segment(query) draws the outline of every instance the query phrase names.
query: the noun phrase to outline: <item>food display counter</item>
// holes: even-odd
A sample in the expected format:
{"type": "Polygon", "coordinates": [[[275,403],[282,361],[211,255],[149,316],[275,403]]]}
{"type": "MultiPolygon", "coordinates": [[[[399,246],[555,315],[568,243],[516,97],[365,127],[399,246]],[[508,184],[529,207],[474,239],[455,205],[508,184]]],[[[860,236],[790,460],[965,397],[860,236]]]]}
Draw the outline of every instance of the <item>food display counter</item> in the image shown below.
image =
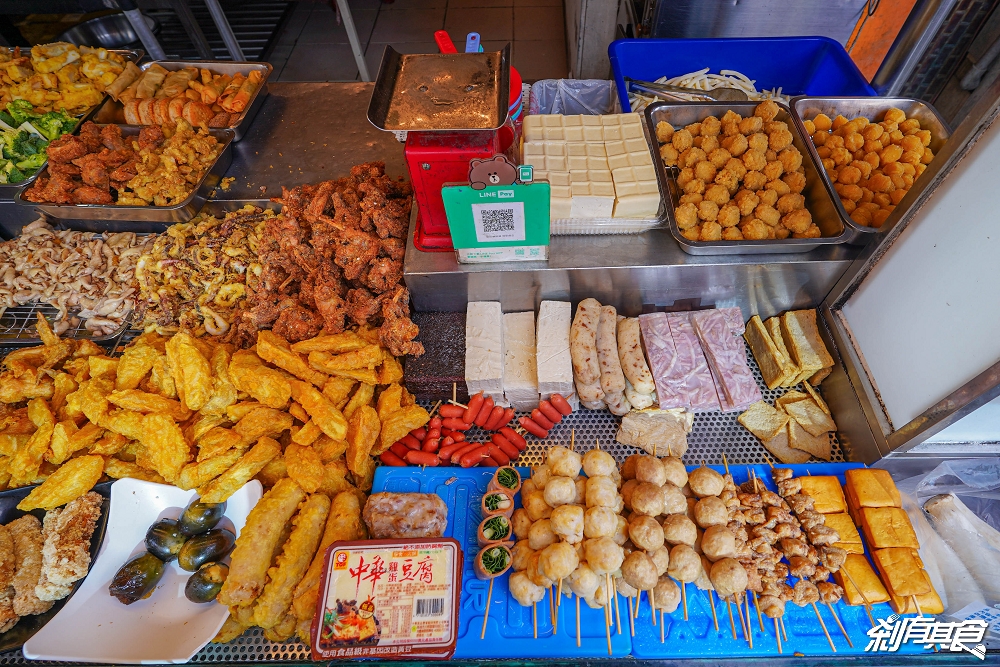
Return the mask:
{"type": "MultiPolygon", "coordinates": [[[[115,236],[115,252],[126,253],[136,309],[106,341],[66,324],[66,301],[37,308],[52,320],[0,341],[0,474],[0,562],[0,575],[37,607],[0,597],[0,612],[36,619],[0,635],[0,664],[88,662],[339,663],[360,657],[502,665],[535,662],[738,664],[792,660],[812,665],[983,664],[978,648],[910,643],[889,652],[867,651],[878,621],[992,618],[992,590],[975,565],[951,576],[959,515],[994,522],[989,496],[1000,486],[989,445],[920,443],[996,398],[995,279],[987,189],[995,173],[988,157],[1000,134],[996,102],[959,127],[895,200],[874,200],[884,224],[865,246],[831,242],[804,253],[690,255],[665,226],[638,234],[552,235],[546,261],[461,264],[454,252],[422,252],[403,142],[367,119],[374,83],[269,83],[258,112],[231,147],[231,163],[199,216],[149,236],[115,236]],[[72,580],[41,549],[59,541],[59,513],[91,516],[90,532],[71,554],[87,563],[72,580]],[[941,483],[940,464],[976,456],[980,472],[955,464],[962,484],[941,483]],[[26,547],[32,539],[44,557],[31,583],[26,547]],[[961,499],[942,510],[927,489],[961,499]],[[125,647],[119,627],[146,637],[125,647]],[[47,607],[54,586],[66,601],[47,607]]],[[[727,132],[730,147],[771,123],[784,151],[789,126],[756,102],[727,132]]],[[[644,136],[662,165],[659,184],[684,177],[666,148],[674,131],[651,123],[644,136]]],[[[832,170],[816,146],[785,163],[804,180],[832,170]]],[[[0,202],[5,234],[16,237],[28,205],[0,202]]],[[[840,217],[865,203],[826,178],[822,191],[841,198],[840,217]]],[[[47,223],[102,233],[106,221],[60,218],[47,223]]],[[[819,123],[789,116],[809,142],[819,123]]],[[[61,229],[36,224],[26,232],[55,240],[61,229]]],[[[697,224],[707,230],[721,208],[707,206],[697,224]]],[[[983,441],[1000,440],[987,418],[977,432],[983,441]]],[[[992,531],[974,553],[988,560],[993,554],[992,531]]],[[[981,642],[986,663],[996,657],[992,634],[981,642]]],[[[792,194],[778,172],[765,189],[792,194]]],[[[764,219],[770,206],[760,199],[747,210],[764,219]]]]}

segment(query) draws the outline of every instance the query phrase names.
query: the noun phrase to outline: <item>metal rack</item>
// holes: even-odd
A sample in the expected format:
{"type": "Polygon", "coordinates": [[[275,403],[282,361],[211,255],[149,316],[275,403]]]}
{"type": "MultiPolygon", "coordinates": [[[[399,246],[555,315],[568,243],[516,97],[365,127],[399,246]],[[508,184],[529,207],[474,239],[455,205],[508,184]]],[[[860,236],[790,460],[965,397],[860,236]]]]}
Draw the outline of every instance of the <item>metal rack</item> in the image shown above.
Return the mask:
{"type": "MultiPolygon", "coordinates": [[[[0,318],[0,346],[7,345],[32,345],[41,343],[36,330],[37,314],[41,313],[50,323],[54,322],[59,313],[58,309],[51,305],[39,303],[29,305],[8,307],[0,318]]],[[[130,315],[124,319],[122,326],[112,334],[105,336],[95,336],[85,326],[86,320],[77,318],[77,324],[73,325],[59,336],[76,339],[89,339],[95,342],[109,342],[117,339],[129,325],[130,315]]]]}

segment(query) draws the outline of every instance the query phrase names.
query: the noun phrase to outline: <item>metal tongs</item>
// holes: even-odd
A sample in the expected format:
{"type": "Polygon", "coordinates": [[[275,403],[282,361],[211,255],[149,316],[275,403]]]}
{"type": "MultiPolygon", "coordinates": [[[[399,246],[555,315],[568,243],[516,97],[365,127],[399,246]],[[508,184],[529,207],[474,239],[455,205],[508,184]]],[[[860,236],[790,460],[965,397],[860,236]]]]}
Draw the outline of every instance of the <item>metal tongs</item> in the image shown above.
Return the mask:
{"type": "Polygon", "coordinates": [[[673,101],[689,101],[677,94],[690,96],[709,102],[719,101],[734,102],[747,101],[748,97],[744,91],[738,89],[725,87],[705,91],[690,89],[671,85],[632,79],[625,76],[624,80],[629,90],[641,92],[657,97],[673,101]]]}

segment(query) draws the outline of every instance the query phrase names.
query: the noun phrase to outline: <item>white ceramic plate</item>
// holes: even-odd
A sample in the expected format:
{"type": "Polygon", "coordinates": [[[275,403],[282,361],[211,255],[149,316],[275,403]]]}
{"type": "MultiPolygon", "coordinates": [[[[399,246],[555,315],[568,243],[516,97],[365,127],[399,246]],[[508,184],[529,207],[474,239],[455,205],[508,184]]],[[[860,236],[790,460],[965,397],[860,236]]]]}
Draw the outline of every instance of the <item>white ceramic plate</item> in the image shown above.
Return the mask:
{"type": "MultiPolygon", "coordinates": [[[[225,622],[229,609],[217,603],[196,604],[185,599],[184,588],[190,573],[180,569],[175,560],[168,563],[158,586],[148,598],[126,606],[110,595],[109,586],[117,570],[134,555],[144,551],[144,538],[149,527],[161,518],[177,518],[197,493],[170,486],[125,478],[112,485],[107,531],[96,560],[83,583],[59,613],[23,646],[23,654],[28,659],[126,664],[186,663],[212,639],[225,622]]],[[[263,489],[258,481],[251,481],[228,500],[225,518],[219,525],[239,534],[250,511],[261,497],[263,489]]]]}

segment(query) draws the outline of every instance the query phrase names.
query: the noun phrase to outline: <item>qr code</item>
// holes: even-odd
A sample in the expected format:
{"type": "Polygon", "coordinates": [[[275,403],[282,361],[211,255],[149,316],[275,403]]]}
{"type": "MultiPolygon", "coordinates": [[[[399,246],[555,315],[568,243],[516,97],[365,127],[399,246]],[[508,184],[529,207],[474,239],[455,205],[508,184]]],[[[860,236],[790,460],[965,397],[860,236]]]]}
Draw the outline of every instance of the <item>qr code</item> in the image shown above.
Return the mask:
{"type": "Polygon", "coordinates": [[[482,221],[484,233],[509,232],[515,230],[515,223],[514,219],[515,213],[514,209],[509,208],[503,209],[482,210],[482,221]]]}

